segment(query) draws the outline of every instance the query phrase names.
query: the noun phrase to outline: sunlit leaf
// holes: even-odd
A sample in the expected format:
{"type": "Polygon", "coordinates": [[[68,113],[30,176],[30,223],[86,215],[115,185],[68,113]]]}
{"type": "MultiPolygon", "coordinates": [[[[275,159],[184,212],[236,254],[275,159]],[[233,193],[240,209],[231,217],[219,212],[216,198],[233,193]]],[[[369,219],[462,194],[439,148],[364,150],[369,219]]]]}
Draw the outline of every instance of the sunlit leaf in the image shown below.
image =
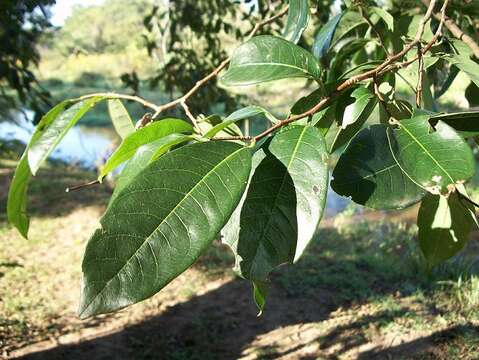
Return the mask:
{"type": "Polygon", "coordinates": [[[311,126],[292,126],[281,131],[255,155],[253,162],[254,173],[250,181],[246,195],[232,217],[224,231],[224,241],[232,248],[236,255],[236,270],[244,277],[253,281],[263,282],[274,268],[281,264],[296,261],[304,251],[314,234],[323,213],[327,190],[328,168],[328,158],[324,141],[318,129],[311,126]]]}
{"type": "Polygon", "coordinates": [[[169,118],[154,122],[145,127],[139,129],[124,139],[118,148],[107,161],[100,171],[99,180],[115,169],[124,162],[131,158],[140,147],[151,142],[159,140],[163,137],[177,133],[190,133],[193,131],[193,127],[188,123],[182,120],[169,118]]]}
{"type": "Polygon", "coordinates": [[[265,35],[255,37],[243,44],[234,51],[229,68],[222,78],[223,84],[230,86],[247,85],[289,78],[301,78],[320,79],[321,66],[312,54],[300,47],[286,40],[273,36],[265,35]]]}
{"type": "Polygon", "coordinates": [[[430,192],[437,194],[441,193],[445,194],[450,191],[450,185],[461,183],[471,178],[475,172],[475,164],[473,155],[469,146],[457,133],[453,128],[440,120],[433,130],[428,121],[431,115],[417,115],[410,119],[401,120],[397,129],[388,128],[388,137],[393,155],[403,171],[415,182],[430,192]]]}
{"type": "Polygon", "coordinates": [[[83,288],[79,314],[82,318],[119,309],[152,296],[191,265],[211,243],[228,220],[243,194],[251,168],[251,150],[234,143],[218,142],[206,142],[185,146],[169,153],[148,165],[123,189],[109,206],[101,221],[101,228],[96,231],[88,243],[83,263],[83,288]]]}
{"type": "Polygon", "coordinates": [[[108,101],[108,110],[113,124],[116,131],[120,136],[123,139],[135,131],[135,126],[128,112],[123,104],[119,99],[113,99],[108,101]]]}
{"type": "Polygon", "coordinates": [[[283,37],[287,40],[292,42],[296,44],[300,39],[302,34],[306,28],[308,24],[310,13],[308,0],[289,0],[288,16],[285,28],[283,32],[283,37]]]}

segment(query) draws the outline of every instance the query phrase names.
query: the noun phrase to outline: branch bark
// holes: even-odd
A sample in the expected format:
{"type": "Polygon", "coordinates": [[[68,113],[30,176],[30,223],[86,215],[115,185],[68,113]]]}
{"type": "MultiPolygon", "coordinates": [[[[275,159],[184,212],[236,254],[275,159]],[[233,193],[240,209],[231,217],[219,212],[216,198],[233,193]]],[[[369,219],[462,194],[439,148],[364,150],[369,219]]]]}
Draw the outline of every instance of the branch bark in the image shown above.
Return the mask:
{"type": "MultiPolygon", "coordinates": [[[[479,45],[472,37],[467,34],[450,18],[446,16],[446,18],[444,22],[444,26],[450,31],[453,36],[467,44],[472,51],[475,57],[479,60],[479,45]]],[[[441,20],[442,16],[440,13],[434,13],[434,17],[439,20],[441,20]]],[[[428,0],[421,0],[425,6],[430,6],[430,1],[428,0]]]]}

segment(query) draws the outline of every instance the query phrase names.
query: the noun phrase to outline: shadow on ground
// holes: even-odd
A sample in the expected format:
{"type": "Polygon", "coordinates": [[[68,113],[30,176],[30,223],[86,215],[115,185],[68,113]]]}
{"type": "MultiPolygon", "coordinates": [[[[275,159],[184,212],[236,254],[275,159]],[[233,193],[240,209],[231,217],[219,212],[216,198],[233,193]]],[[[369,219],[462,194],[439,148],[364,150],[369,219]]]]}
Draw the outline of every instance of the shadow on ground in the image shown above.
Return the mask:
{"type": "MultiPolygon", "coordinates": [[[[173,306],[161,315],[117,332],[68,346],[62,346],[28,355],[22,359],[162,359],[236,359],[245,355],[244,351],[259,335],[268,333],[273,330],[295,324],[306,325],[327,320],[331,312],[337,308],[330,297],[323,297],[320,292],[313,298],[285,297],[280,288],[274,288],[268,308],[264,315],[259,318],[255,316],[255,311],[250,298],[250,289],[247,283],[239,280],[229,282],[218,289],[184,303],[173,306]]],[[[292,345],[286,352],[277,351],[273,346],[257,348],[253,358],[272,359],[279,358],[316,344],[315,356],[306,355],[293,358],[312,359],[321,356],[330,359],[336,359],[344,353],[367,343],[368,339],[359,334],[354,334],[355,330],[380,322],[389,321],[411,310],[404,308],[381,312],[373,316],[361,317],[346,325],[336,327],[323,335],[302,342],[300,332],[297,346],[292,345]],[[337,349],[333,355],[330,350],[333,346],[337,349]]],[[[424,355],[430,352],[431,358],[442,358],[433,356],[437,347],[467,333],[479,337],[479,328],[471,325],[457,326],[399,345],[365,351],[357,356],[362,359],[383,359],[412,357],[419,354],[424,355]]]]}

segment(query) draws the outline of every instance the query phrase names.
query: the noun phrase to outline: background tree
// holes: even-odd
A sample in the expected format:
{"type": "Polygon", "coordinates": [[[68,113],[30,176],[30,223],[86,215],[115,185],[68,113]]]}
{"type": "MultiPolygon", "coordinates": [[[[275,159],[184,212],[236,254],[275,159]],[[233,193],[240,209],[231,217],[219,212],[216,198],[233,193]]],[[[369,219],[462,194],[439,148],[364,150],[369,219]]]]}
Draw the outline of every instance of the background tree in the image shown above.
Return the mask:
{"type": "Polygon", "coordinates": [[[18,108],[19,103],[36,112],[38,120],[48,103],[48,93],[39,86],[32,71],[32,65],[37,65],[39,60],[39,54],[36,47],[39,39],[46,29],[50,29],[48,6],[55,4],[54,0],[6,0],[1,2],[0,7],[0,104],[1,112],[14,108],[18,108]],[[12,94],[11,89],[15,90],[16,96],[12,94]]]}

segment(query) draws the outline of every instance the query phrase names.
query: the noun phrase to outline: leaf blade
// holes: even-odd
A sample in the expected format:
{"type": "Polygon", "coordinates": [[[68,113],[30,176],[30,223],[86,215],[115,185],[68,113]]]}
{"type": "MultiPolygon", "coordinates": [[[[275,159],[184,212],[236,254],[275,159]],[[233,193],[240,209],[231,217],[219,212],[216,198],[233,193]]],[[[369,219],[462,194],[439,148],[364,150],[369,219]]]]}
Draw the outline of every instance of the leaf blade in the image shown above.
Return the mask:
{"type": "Polygon", "coordinates": [[[107,161],[100,171],[99,179],[101,179],[116,168],[121,164],[131,158],[140,147],[151,142],[158,140],[166,136],[178,133],[185,133],[193,131],[193,127],[189,124],[182,120],[169,118],[154,122],[147,126],[142,128],[125,138],[117,149],[107,161]]]}
{"type": "Polygon", "coordinates": [[[135,130],[135,126],[128,112],[123,104],[120,100],[116,99],[112,99],[107,102],[109,114],[115,129],[119,136],[123,139],[132,134],[135,130]]]}
{"type": "Polygon", "coordinates": [[[136,182],[124,188],[101,220],[102,228],[97,230],[88,244],[83,263],[84,284],[79,312],[82,318],[115,310],[142,300],[154,294],[191,265],[212,241],[226,222],[241,198],[251,166],[251,150],[234,143],[218,142],[208,142],[185,146],[160,158],[138,174],[136,182]],[[219,202],[217,198],[219,189],[228,190],[230,198],[219,202]],[[141,211],[130,208],[137,200],[141,200],[141,211]],[[203,160],[190,161],[194,154],[203,156],[203,160]]]}
{"type": "Polygon", "coordinates": [[[285,28],[283,32],[283,37],[287,40],[291,42],[296,44],[300,39],[302,34],[306,28],[308,24],[310,15],[309,5],[308,0],[290,0],[289,5],[287,21],[285,28]]]}
{"type": "Polygon", "coordinates": [[[313,55],[304,49],[288,41],[278,37],[265,35],[255,37],[243,44],[234,51],[229,68],[223,76],[221,80],[224,85],[229,86],[236,86],[251,85],[259,83],[289,78],[301,78],[320,79],[321,67],[313,55]]]}
{"type": "Polygon", "coordinates": [[[403,209],[420,201],[425,194],[424,190],[411,181],[398,165],[392,155],[386,133],[387,125],[373,125],[368,128],[361,130],[348,146],[341,156],[333,172],[333,180],[331,184],[334,191],[342,196],[351,197],[354,202],[378,210],[403,209]]]}

